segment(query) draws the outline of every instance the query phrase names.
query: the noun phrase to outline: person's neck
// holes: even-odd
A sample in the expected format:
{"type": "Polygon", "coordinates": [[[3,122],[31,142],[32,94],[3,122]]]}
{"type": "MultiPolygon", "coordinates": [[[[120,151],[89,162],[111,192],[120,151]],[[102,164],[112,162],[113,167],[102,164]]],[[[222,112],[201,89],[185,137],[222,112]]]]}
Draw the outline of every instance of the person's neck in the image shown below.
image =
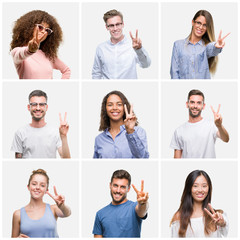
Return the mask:
{"type": "Polygon", "coordinates": [[[122,202],[118,203],[114,202],[115,201],[112,201],[112,205],[120,205],[128,201],[128,199],[126,197],[122,202]]]}
{"type": "Polygon", "coordinates": [[[45,126],[46,124],[45,120],[43,119],[45,118],[42,119],[38,121],[37,121],[33,119],[32,120],[32,124],[31,122],[30,126],[36,128],[41,128],[45,126]]]}
{"type": "Polygon", "coordinates": [[[195,202],[194,200],[193,207],[193,212],[191,217],[195,218],[203,216],[202,202],[195,202]]]}
{"type": "Polygon", "coordinates": [[[196,36],[192,33],[189,40],[190,40],[190,42],[194,44],[194,45],[202,39],[202,37],[198,37],[196,36]]]}
{"type": "Polygon", "coordinates": [[[109,130],[112,132],[119,132],[120,130],[120,126],[124,124],[124,121],[123,120],[115,121],[110,120],[110,126],[109,130]]]}
{"type": "Polygon", "coordinates": [[[116,44],[124,39],[124,35],[122,33],[122,35],[119,39],[115,39],[111,38],[111,42],[114,44],[116,44]]]}
{"type": "Polygon", "coordinates": [[[42,199],[37,199],[37,200],[31,197],[29,204],[28,203],[29,208],[40,208],[44,206],[45,206],[45,204],[42,199]]]}
{"type": "Polygon", "coordinates": [[[201,121],[203,118],[201,115],[197,117],[191,117],[189,114],[189,121],[187,122],[194,123],[201,121]]]}

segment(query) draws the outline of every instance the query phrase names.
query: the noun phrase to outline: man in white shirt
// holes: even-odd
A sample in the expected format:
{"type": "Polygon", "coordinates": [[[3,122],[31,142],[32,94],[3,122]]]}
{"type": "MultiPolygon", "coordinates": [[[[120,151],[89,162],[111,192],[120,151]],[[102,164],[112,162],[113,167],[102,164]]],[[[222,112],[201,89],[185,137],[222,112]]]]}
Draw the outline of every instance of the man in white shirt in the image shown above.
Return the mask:
{"type": "Polygon", "coordinates": [[[151,61],[146,51],[142,46],[142,42],[138,37],[138,30],[136,30],[136,35],[134,38],[131,32],[130,33],[131,40],[126,38],[123,34],[123,26],[124,28],[123,16],[120,11],[114,10],[110,10],[104,14],[103,18],[106,24],[106,28],[110,34],[110,40],[100,44],[97,48],[92,71],[92,79],[136,79],[137,77],[136,64],[139,64],[141,68],[145,68],[150,67],[151,61]]]}
{"type": "Polygon", "coordinates": [[[48,125],[45,121],[45,115],[47,111],[48,107],[47,102],[47,94],[40,90],[33,90],[29,96],[29,100],[28,109],[32,117],[32,123],[28,124],[17,130],[14,137],[12,145],[11,150],[15,152],[15,158],[56,158],[56,150],[62,158],[70,158],[70,151],[68,146],[67,137],[69,126],[66,120],[67,114],[65,113],[64,120],[62,120],[61,115],[59,113],[60,120],[60,124],[59,131],[55,128],[48,125]]]}
{"type": "Polygon", "coordinates": [[[217,137],[221,139],[222,141],[227,142],[229,141],[229,135],[225,128],[223,127],[222,122],[222,117],[219,113],[220,109],[220,103],[216,113],[211,105],[211,108],[214,115],[214,122],[209,120],[204,119],[201,115],[202,110],[205,108],[204,95],[201,91],[197,90],[191,90],[188,95],[188,101],[186,102],[186,106],[189,110],[189,120],[175,130],[170,146],[170,147],[174,149],[174,158],[216,158],[215,149],[215,142],[217,137]]]}

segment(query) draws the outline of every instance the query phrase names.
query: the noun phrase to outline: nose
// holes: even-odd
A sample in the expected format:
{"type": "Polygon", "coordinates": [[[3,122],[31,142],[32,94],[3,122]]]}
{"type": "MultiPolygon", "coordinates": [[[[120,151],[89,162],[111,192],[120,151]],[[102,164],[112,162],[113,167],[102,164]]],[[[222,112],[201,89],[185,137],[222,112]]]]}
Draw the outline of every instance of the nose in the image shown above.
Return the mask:
{"type": "Polygon", "coordinates": [[[38,103],[36,109],[39,110],[40,109],[40,105],[38,103]]]}
{"type": "Polygon", "coordinates": [[[120,185],[117,189],[117,192],[120,192],[120,185]]]}

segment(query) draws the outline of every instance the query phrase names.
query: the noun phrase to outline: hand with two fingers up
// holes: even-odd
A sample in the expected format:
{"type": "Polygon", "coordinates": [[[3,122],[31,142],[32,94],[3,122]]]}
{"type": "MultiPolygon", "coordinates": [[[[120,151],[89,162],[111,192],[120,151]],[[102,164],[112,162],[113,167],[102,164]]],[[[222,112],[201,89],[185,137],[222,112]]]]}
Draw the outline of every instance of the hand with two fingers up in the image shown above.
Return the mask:
{"type": "Polygon", "coordinates": [[[138,30],[136,30],[136,37],[133,37],[132,32],[131,34],[131,30],[129,33],[132,40],[132,47],[136,50],[140,49],[141,47],[142,49],[142,42],[140,38],[138,38],[138,30]]]}
{"type": "Polygon", "coordinates": [[[134,128],[137,121],[137,119],[133,111],[133,106],[131,103],[130,111],[129,113],[126,105],[125,103],[124,107],[126,118],[124,121],[125,127],[128,134],[130,134],[134,132],[135,130],[134,128]]]}
{"type": "Polygon", "coordinates": [[[221,227],[223,227],[227,224],[226,223],[221,213],[219,212],[217,212],[215,211],[210,203],[208,203],[208,204],[210,211],[206,208],[204,208],[204,210],[211,218],[215,224],[221,227]]]}

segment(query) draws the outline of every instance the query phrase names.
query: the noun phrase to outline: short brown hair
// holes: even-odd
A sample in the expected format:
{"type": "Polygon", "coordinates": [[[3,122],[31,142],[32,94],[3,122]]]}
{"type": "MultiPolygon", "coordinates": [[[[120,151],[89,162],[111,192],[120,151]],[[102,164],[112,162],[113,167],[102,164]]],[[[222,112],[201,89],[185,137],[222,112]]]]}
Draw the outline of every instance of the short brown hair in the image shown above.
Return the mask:
{"type": "Polygon", "coordinates": [[[205,100],[205,98],[203,93],[199,90],[194,89],[192,90],[188,93],[188,102],[189,100],[192,95],[199,95],[203,97],[203,103],[205,100]]]}
{"type": "Polygon", "coordinates": [[[132,185],[131,184],[131,176],[126,170],[120,169],[122,170],[116,170],[112,175],[111,180],[111,184],[114,178],[121,179],[127,179],[128,181],[128,186],[132,185]]]}
{"type": "Polygon", "coordinates": [[[105,22],[106,24],[108,19],[113,17],[116,16],[120,16],[122,21],[123,21],[123,17],[122,13],[114,9],[112,10],[111,10],[105,13],[103,17],[104,22],[105,22]]]}
{"type": "Polygon", "coordinates": [[[34,175],[38,175],[37,174],[45,176],[47,179],[47,188],[48,190],[49,182],[49,178],[46,171],[42,169],[36,169],[38,170],[33,170],[31,175],[30,176],[28,183],[28,187],[29,186],[32,179],[34,175]]]}

